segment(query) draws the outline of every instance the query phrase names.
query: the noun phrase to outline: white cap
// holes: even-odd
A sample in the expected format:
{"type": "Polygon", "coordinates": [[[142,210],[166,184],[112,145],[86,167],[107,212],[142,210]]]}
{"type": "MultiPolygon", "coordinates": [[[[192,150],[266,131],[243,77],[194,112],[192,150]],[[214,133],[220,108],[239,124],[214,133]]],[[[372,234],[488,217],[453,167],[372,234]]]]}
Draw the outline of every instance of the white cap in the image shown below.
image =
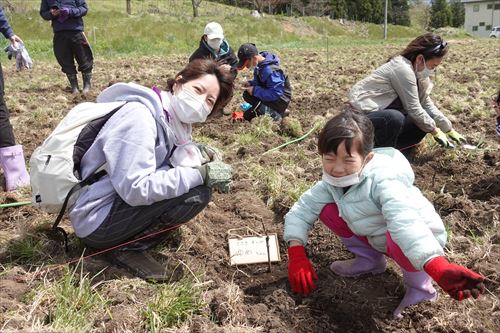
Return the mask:
{"type": "Polygon", "coordinates": [[[209,39],[214,39],[216,38],[223,39],[224,37],[222,26],[219,23],[215,22],[211,22],[206,25],[206,26],[204,30],[204,34],[207,35],[208,40],[209,39]]]}

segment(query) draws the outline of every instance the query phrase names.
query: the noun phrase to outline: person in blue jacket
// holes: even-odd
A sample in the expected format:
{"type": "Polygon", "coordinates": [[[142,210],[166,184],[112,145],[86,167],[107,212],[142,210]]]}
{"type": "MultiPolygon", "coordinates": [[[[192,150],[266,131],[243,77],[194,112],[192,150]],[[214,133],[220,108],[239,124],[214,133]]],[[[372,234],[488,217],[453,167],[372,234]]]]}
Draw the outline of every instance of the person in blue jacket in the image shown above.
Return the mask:
{"type": "MultiPolygon", "coordinates": [[[[4,85],[3,72],[0,65],[0,164],[3,170],[5,181],[5,190],[10,191],[23,186],[29,186],[30,179],[26,169],[22,145],[16,145],[12,126],[9,119],[10,115],[4,99],[4,85]]],[[[3,8],[0,7],[0,31],[6,39],[8,39],[13,44],[18,42],[22,43],[22,39],[15,35],[4,13],[3,8]]]]}
{"type": "Polygon", "coordinates": [[[288,77],[280,67],[280,59],[275,54],[265,51],[259,53],[255,45],[251,43],[247,43],[240,46],[238,53],[238,57],[239,61],[237,67],[239,71],[245,68],[253,70],[254,78],[250,81],[248,81],[243,84],[244,93],[242,98],[252,106],[244,112],[244,118],[249,121],[257,116],[261,116],[266,114],[270,116],[276,121],[280,121],[283,117],[287,115],[286,110],[291,100],[292,90],[288,77]]]}
{"type": "Polygon", "coordinates": [[[77,71],[74,60],[78,63],[78,71],[82,72],[83,84],[82,94],[86,94],[91,88],[91,84],[93,64],[93,55],[88,41],[84,33],[84,23],[82,18],[87,14],[88,8],[85,0],[41,0],[40,13],[42,18],[51,22],[54,33],[53,44],[54,53],[58,62],[69,81],[71,88],[72,94],[79,94],[79,89],[77,71]]]}
{"type": "Polygon", "coordinates": [[[366,115],[350,110],[345,110],[327,122],[318,138],[318,150],[321,156],[323,171],[322,179],[302,195],[285,217],[284,237],[289,246],[288,251],[289,264],[288,273],[293,292],[308,294],[315,288],[316,273],[306,256],[304,247],[307,242],[307,233],[317,218],[340,238],[349,251],[355,255],[354,259],[334,261],[329,269],[339,276],[352,277],[364,274],[379,274],[386,270],[386,256],[391,258],[401,267],[406,292],[401,302],[394,312],[395,318],[400,318],[406,307],[428,300],[436,300],[437,292],[432,285],[432,279],[452,297],[460,301],[471,296],[477,298],[484,290],[484,277],[464,267],[449,263],[443,256],[447,235],[442,221],[432,205],[414,185],[414,175],[408,160],[397,150],[391,147],[374,149],[374,127],[366,115]]]}

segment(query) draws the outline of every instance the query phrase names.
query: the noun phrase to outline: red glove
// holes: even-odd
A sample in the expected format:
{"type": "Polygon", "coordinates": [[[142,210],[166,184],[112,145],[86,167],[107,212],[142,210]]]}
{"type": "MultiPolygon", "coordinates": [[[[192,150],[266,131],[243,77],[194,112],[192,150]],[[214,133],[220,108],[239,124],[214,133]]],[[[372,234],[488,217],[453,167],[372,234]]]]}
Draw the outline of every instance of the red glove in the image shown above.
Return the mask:
{"type": "Polygon", "coordinates": [[[315,271],[307,257],[305,253],[304,246],[293,246],[288,248],[288,255],[289,259],[288,268],[288,276],[294,293],[298,293],[306,295],[310,294],[316,287],[315,282],[313,281],[317,280],[317,276],[315,271]]]}
{"type": "Polygon", "coordinates": [[[429,274],[434,281],[453,298],[459,301],[471,297],[478,298],[480,294],[484,293],[485,289],[483,282],[484,277],[464,267],[454,264],[449,263],[443,255],[430,260],[424,267],[425,272],[429,274]]]}

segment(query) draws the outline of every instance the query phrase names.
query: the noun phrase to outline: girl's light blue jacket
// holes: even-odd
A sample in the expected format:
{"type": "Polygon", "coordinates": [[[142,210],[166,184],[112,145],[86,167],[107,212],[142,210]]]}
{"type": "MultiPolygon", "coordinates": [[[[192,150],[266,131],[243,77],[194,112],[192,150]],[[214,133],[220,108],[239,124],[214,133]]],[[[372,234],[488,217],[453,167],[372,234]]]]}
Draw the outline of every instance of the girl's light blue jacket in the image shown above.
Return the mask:
{"type": "Polygon", "coordinates": [[[393,240],[397,243],[405,255],[416,269],[422,270],[425,263],[433,257],[444,255],[443,248],[446,242],[447,236],[443,223],[433,206],[414,185],[414,174],[408,161],[398,150],[391,148],[376,148],[373,157],[362,170],[360,183],[352,186],[345,194],[342,188],[335,187],[323,181],[317,182],[314,186],[304,193],[285,216],[285,226],[284,237],[286,241],[297,240],[306,245],[309,230],[320,214],[325,205],[331,203],[336,203],[341,216],[355,235],[367,237],[371,245],[380,252],[386,252],[386,232],[389,231],[393,240]]]}

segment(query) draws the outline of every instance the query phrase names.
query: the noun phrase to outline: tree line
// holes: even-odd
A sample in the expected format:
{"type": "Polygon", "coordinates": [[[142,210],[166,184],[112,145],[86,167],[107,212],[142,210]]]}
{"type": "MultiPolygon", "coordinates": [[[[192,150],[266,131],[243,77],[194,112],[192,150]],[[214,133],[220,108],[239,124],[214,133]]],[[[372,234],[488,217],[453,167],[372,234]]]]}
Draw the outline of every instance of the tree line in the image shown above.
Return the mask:
{"type": "MultiPolygon", "coordinates": [[[[375,23],[380,24],[384,22],[385,0],[211,0],[209,1],[256,10],[261,13],[277,14],[301,16],[327,16],[333,19],[342,19],[375,23]]],[[[410,9],[414,12],[413,18],[425,28],[438,28],[446,26],[461,27],[464,22],[464,8],[460,0],[432,0],[430,4],[425,0],[388,0],[388,22],[393,24],[407,26],[411,26],[410,9]]],[[[195,1],[198,5],[202,0],[192,0],[194,6],[195,1]]]]}

